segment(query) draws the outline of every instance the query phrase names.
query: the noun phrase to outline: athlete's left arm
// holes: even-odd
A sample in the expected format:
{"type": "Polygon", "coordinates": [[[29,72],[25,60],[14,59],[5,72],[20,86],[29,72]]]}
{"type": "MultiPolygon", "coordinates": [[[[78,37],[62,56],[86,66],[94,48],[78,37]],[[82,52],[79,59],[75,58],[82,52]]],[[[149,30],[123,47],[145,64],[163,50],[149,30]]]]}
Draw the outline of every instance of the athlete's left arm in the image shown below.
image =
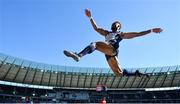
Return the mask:
{"type": "Polygon", "coordinates": [[[137,32],[133,32],[123,33],[121,34],[121,38],[126,39],[131,39],[132,38],[141,36],[146,35],[152,32],[155,33],[161,33],[162,31],[162,29],[160,28],[152,28],[154,29],[150,29],[145,31],[137,32]]]}

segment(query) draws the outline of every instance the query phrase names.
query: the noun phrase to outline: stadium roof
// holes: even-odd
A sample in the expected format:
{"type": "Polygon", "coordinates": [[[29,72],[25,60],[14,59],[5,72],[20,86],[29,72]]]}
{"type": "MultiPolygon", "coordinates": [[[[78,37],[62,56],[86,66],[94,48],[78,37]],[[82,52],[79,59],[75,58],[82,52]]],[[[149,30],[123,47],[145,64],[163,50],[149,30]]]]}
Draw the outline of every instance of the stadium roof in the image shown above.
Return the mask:
{"type": "MultiPolygon", "coordinates": [[[[38,85],[54,87],[79,88],[94,88],[99,84],[105,85],[109,88],[115,89],[124,88],[151,88],[172,87],[179,87],[180,85],[180,67],[179,65],[173,66],[160,67],[148,68],[138,68],[142,71],[149,74],[150,76],[149,78],[145,76],[141,77],[135,77],[137,76],[129,77],[117,77],[112,73],[109,71],[105,73],[106,72],[95,72],[94,70],[99,70],[103,68],[83,68],[83,70],[86,70],[85,72],[81,71],[82,68],[76,67],[51,65],[47,64],[43,64],[35,62],[25,60],[6,55],[2,54],[0,54],[0,81],[5,81],[18,83],[34,85],[38,85]],[[75,71],[71,72],[66,70],[67,69],[72,69],[72,68],[79,71],[75,71]],[[93,71],[89,71],[87,70],[93,70],[93,71]]],[[[137,70],[135,69],[130,69],[133,70],[137,70]]]]}

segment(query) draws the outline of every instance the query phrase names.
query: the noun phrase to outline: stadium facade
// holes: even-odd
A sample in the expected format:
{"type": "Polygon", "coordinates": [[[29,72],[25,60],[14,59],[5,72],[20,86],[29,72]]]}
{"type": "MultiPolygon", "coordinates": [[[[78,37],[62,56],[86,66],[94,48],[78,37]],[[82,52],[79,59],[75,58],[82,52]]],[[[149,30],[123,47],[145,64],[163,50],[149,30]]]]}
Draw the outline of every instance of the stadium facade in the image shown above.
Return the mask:
{"type": "MultiPolygon", "coordinates": [[[[138,68],[141,71],[149,74],[150,77],[142,76],[144,77],[138,77],[134,76],[128,77],[117,77],[107,68],[96,68],[78,67],[64,66],[52,65],[34,62],[14,57],[0,53],[0,99],[1,99],[0,103],[9,102],[9,103],[14,102],[53,102],[82,103],[98,103],[102,97],[106,97],[106,101],[110,103],[172,103],[180,103],[180,66],[178,65],[172,66],[158,67],[138,68]],[[100,91],[96,91],[97,84],[105,88],[100,91]]],[[[136,67],[127,69],[133,71],[137,69],[136,67]]]]}

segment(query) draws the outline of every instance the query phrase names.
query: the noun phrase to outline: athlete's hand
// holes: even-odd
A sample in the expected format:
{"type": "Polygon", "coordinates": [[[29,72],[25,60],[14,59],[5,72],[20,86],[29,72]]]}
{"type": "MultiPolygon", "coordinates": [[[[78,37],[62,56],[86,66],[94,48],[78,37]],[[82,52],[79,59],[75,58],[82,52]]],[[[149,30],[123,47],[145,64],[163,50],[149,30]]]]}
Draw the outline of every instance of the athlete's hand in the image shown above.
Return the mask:
{"type": "Polygon", "coordinates": [[[88,18],[91,18],[91,13],[89,9],[85,9],[85,13],[88,18]]]}
{"type": "Polygon", "coordinates": [[[161,33],[163,30],[160,28],[154,28],[153,27],[152,32],[157,33],[161,33]]]}

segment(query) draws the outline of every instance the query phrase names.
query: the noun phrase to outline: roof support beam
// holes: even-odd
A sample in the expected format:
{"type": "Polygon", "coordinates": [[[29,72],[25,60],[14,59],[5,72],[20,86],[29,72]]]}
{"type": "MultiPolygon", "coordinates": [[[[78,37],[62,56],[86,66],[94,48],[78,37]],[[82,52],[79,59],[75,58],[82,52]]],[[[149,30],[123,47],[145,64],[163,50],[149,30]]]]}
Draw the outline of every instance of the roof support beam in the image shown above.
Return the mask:
{"type": "MultiPolygon", "coordinates": [[[[16,74],[15,73],[15,78],[13,79],[13,83],[17,77],[17,76],[19,73],[24,61],[22,61],[21,65],[20,65],[16,74]]],[[[25,77],[25,76],[24,75],[24,77],[25,77]]]]}
{"type": "Polygon", "coordinates": [[[94,69],[93,72],[91,76],[90,85],[90,89],[92,87],[92,83],[94,76],[94,69]]]}
{"type": "Polygon", "coordinates": [[[73,72],[71,72],[70,84],[70,88],[72,85],[72,84],[73,72]]]}
{"type": "Polygon", "coordinates": [[[173,74],[172,80],[170,86],[172,87],[174,79],[176,75],[178,68],[178,66],[177,66],[173,74]]]}
{"type": "Polygon", "coordinates": [[[5,74],[2,79],[5,80],[5,79],[7,75],[11,69],[13,65],[16,60],[15,58],[11,65],[8,69],[8,70],[5,74]]]}
{"type": "MultiPolygon", "coordinates": [[[[138,85],[137,88],[140,88],[140,85],[143,85],[144,82],[146,80],[146,78],[144,78],[144,76],[141,78],[141,80],[140,80],[138,85]],[[143,81],[144,80],[144,81],[143,81]],[[143,82],[142,81],[143,81],[143,82]],[[142,84],[141,83],[142,83],[142,84]]],[[[149,69],[147,67],[145,72],[149,69]]],[[[143,87],[141,86],[141,87],[143,87]]]]}
{"type": "Polygon", "coordinates": [[[85,76],[84,84],[83,82],[83,88],[85,88],[85,84],[87,79],[88,73],[88,69],[85,76]]]}
{"type": "Polygon", "coordinates": [[[109,76],[110,71],[109,69],[106,79],[105,80],[104,86],[105,85],[106,85],[108,79],[110,75],[109,76]]]}
{"type": "MultiPolygon", "coordinates": [[[[161,88],[163,86],[165,81],[167,77],[167,73],[166,74],[165,77],[161,85],[161,88]]],[[[167,72],[169,72],[170,68],[171,67],[169,67],[167,72]]]]}
{"type": "Polygon", "coordinates": [[[158,80],[160,75],[163,68],[161,68],[161,69],[158,73],[157,77],[156,77],[153,85],[152,88],[154,88],[158,80]]]}
{"type": "MultiPolygon", "coordinates": [[[[48,87],[50,84],[51,78],[51,74],[55,72],[53,71],[50,71],[49,81],[48,82],[48,87]]],[[[52,70],[52,66],[51,69],[52,70]]]]}
{"type": "Polygon", "coordinates": [[[59,86],[62,87],[63,85],[62,81],[63,79],[62,80],[63,76],[63,73],[66,73],[64,72],[60,72],[59,77],[60,81],[58,82],[60,83],[59,86]]]}
{"type": "Polygon", "coordinates": [[[126,79],[125,83],[124,83],[123,87],[124,89],[129,79],[129,75],[126,79]]]}
{"type": "Polygon", "coordinates": [[[31,62],[26,70],[25,76],[24,77],[22,82],[23,84],[25,80],[29,71],[30,71],[30,68],[31,62]]]}
{"type": "Polygon", "coordinates": [[[110,85],[110,88],[112,88],[112,86],[116,78],[115,74],[114,76],[113,74],[113,79],[110,85]]]}
{"type": "Polygon", "coordinates": [[[101,81],[100,80],[102,75],[102,69],[100,75],[99,73],[99,77],[97,83],[98,84],[103,84],[99,82],[101,81]]]}
{"type": "MultiPolygon", "coordinates": [[[[138,85],[137,88],[139,88],[140,84],[144,78],[144,76],[141,77],[138,85]]],[[[147,67],[144,73],[146,73],[146,72],[148,68],[147,67]]],[[[134,82],[132,83],[131,88],[132,88],[134,82]]],[[[145,76],[146,77],[146,76],[145,76]]],[[[136,79],[136,78],[135,79],[136,79]]],[[[135,80],[134,80],[135,81],[135,80]]]]}
{"type": "MultiPolygon", "coordinates": [[[[43,72],[41,78],[40,85],[42,85],[43,77],[44,79],[44,74],[46,70],[43,70],[43,72]]],[[[45,68],[44,67],[44,69],[45,69],[45,68]]]]}
{"type": "MultiPolygon", "coordinates": [[[[143,87],[146,88],[146,87],[149,81],[149,82],[151,77],[149,78],[148,79],[146,78],[144,79],[144,81],[142,82],[141,86],[142,86],[143,89],[143,87]],[[147,82],[145,83],[145,82],[147,82]],[[147,79],[147,80],[146,79],[147,79]]],[[[154,75],[154,71],[156,70],[156,68],[153,69],[153,71],[151,72],[154,75]]]]}
{"type": "Polygon", "coordinates": [[[103,84],[103,81],[106,76],[106,75],[107,74],[103,73],[100,80],[100,84],[103,84]]]}
{"type": "Polygon", "coordinates": [[[56,86],[59,86],[57,85],[59,80],[59,79],[58,75],[59,77],[59,72],[55,73],[57,74],[56,79],[56,86]]]}
{"type": "Polygon", "coordinates": [[[133,85],[137,77],[138,76],[134,76],[132,83],[131,83],[130,87],[131,89],[133,85]]]}
{"type": "Polygon", "coordinates": [[[8,57],[6,57],[2,62],[0,66],[0,70],[1,68],[4,64],[6,60],[8,57]]]}
{"type": "MultiPolygon", "coordinates": [[[[124,89],[130,77],[127,77],[124,85],[123,87],[124,89]]],[[[132,70],[131,69],[131,71],[132,71],[132,70]]]]}
{"type": "Polygon", "coordinates": [[[179,87],[180,85],[180,80],[179,78],[178,85],[179,87]]]}
{"type": "Polygon", "coordinates": [[[31,84],[33,84],[35,77],[37,70],[38,66],[38,64],[34,70],[35,70],[33,77],[31,84]]]}
{"type": "Polygon", "coordinates": [[[79,77],[81,73],[78,74],[77,86],[78,88],[79,84],[79,77]]]}
{"type": "Polygon", "coordinates": [[[121,82],[123,76],[122,76],[118,78],[120,79],[119,80],[117,84],[116,88],[119,88],[119,86],[121,82]]]}
{"type": "Polygon", "coordinates": [[[79,80],[81,73],[79,71],[78,75],[77,86],[78,88],[79,84],[79,80]]]}
{"type": "Polygon", "coordinates": [[[63,86],[64,87],[65,86],[66,74],[67,73],[69,72],[65,72],[64,75],[63,86]]]}

